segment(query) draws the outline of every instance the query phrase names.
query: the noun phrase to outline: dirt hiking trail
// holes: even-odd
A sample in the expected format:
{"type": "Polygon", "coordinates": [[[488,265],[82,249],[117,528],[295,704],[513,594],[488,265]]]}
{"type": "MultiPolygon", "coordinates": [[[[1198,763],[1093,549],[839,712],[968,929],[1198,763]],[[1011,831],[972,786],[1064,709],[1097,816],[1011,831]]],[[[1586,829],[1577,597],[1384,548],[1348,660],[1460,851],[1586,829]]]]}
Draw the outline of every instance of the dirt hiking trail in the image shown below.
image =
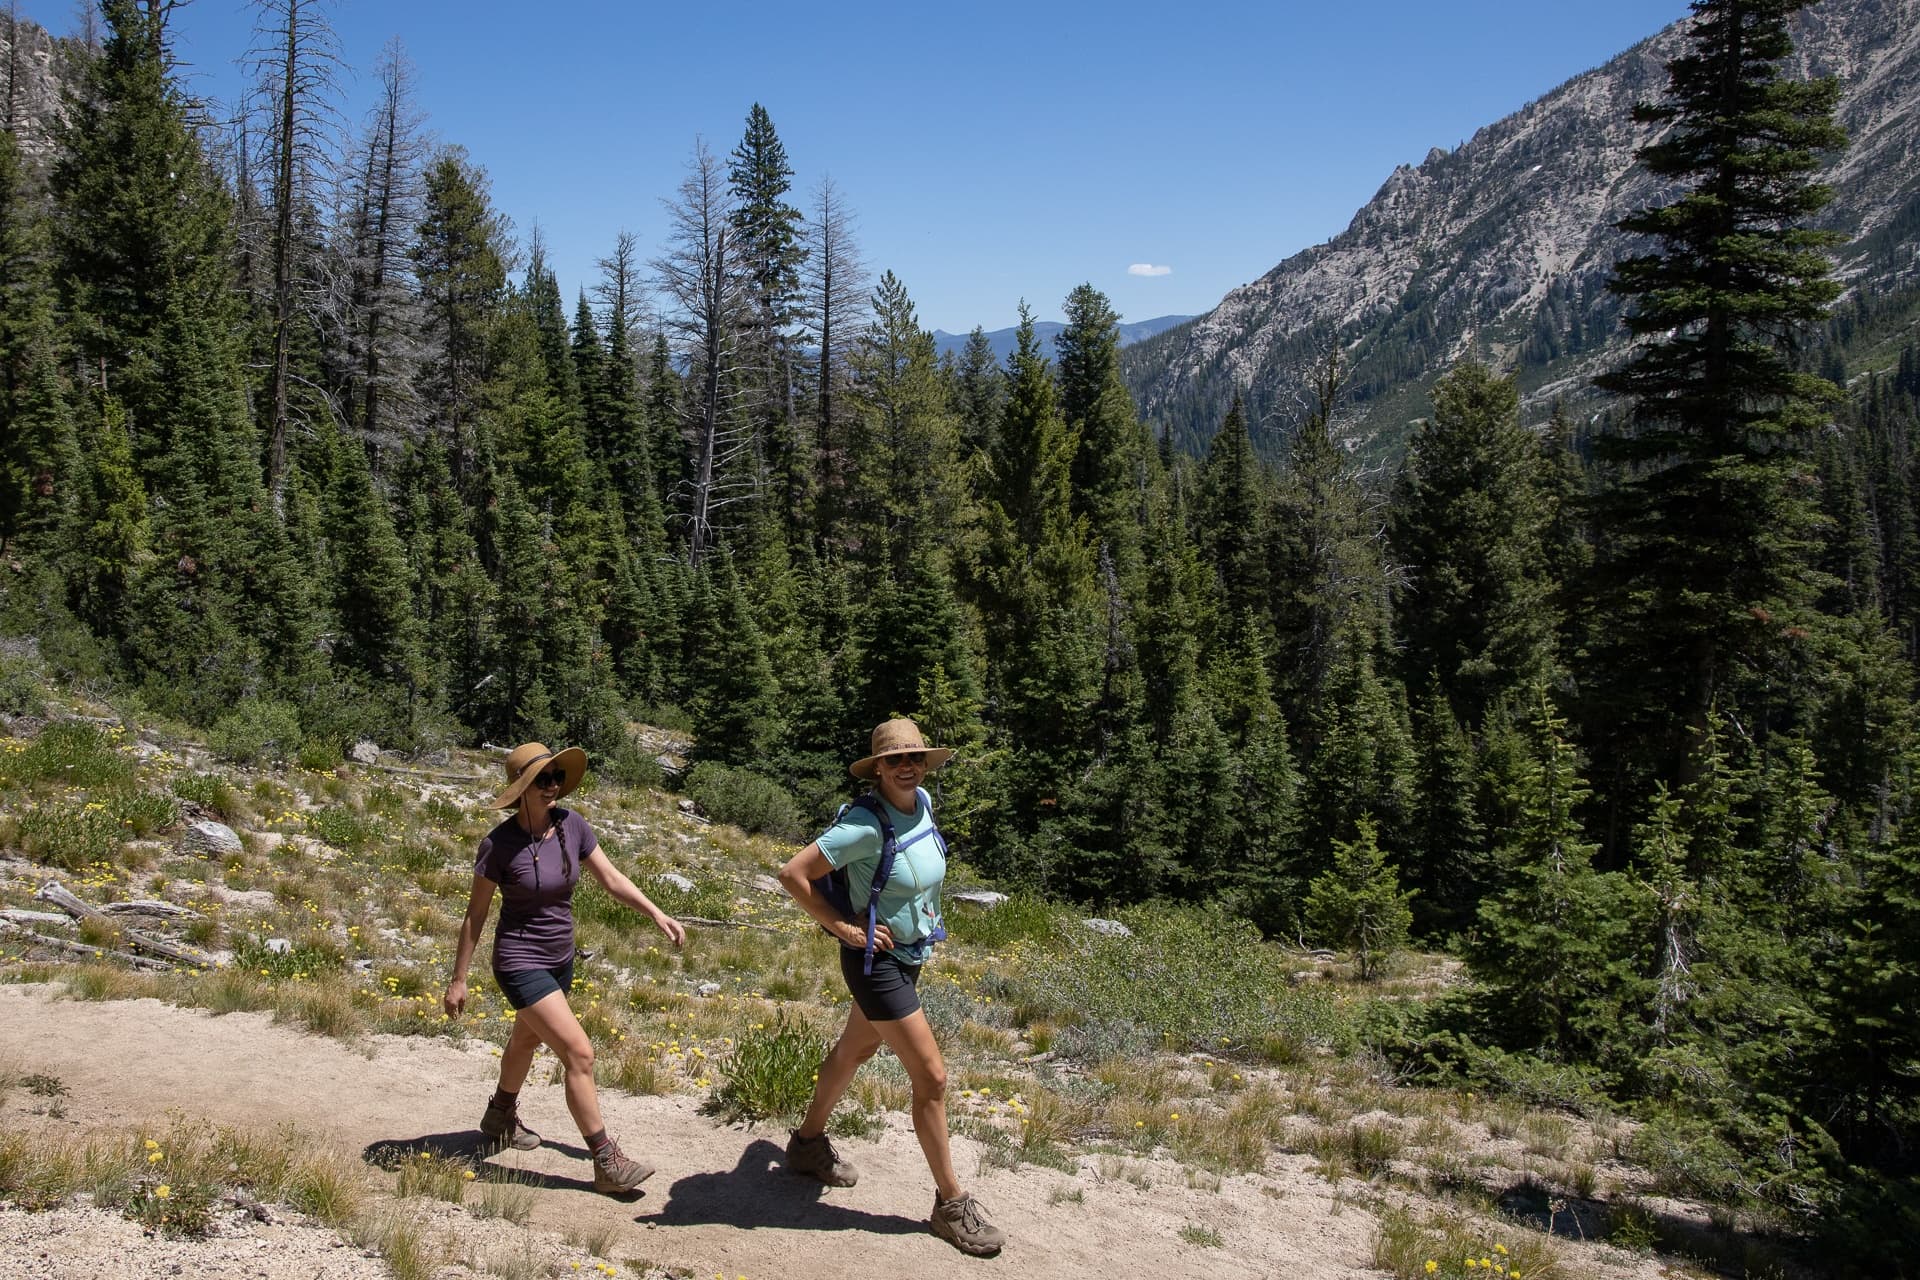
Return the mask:
{"type": "MultiPolygon", "coordinates": [[[[928,1232],[931,1180],[905,1116],[893,1115],[877,1140],[840,1143],[861,1174],[857,1187],[830,1190],[780,1168],[786,1131],[769,1126],[725,1127],[697,1111],[697,1099],[601,1093],[609,1127],[628,1152],[658,1167],[637,1195],[621,1201],[592,1193],[585,1153],[543,1056],[522,1096],[522,1116],[548,1140],[539,1151],[496,1154],[488,1165],[523,1170],[535,1187],[531,1227],[556,1234],[617,1228],[609,1260],[687,1269],[695,1277],[983,1277],[1160,1277],[1275,1276],[1311,1280],[1382,1275],[1368,1266],[1376,1222],[1363,1208],[1338,1203],[1304,1156],[1275,1155],[1264,1174],[1225,1177],[1218,1191],[1191,1188],[1173,1161],[1135,1162],[1151,1185],[1100,1175],[1098,1157],[1082,1158],[1077,1175],[1039,1167],[980,1169],[978,1144],[955,1137],[955,1166],[1011,1241],[998,1259],[968,1259],[928,1232]],[[1182,1228],[1216,1231],[1222,1244],[1208,1247],[1182,1239],[1182,1228]]],[[[265,1132],[291,1125],[317,1142],[370,1159],[393,1147],[471,1156],[480,1140],[476,1126],[498,1063],[485,1043],[381,1036],[349,1045],[273,1024],[269,1013],[211,1015],[150,1000],[95,1003],[62,999],[45,986],[0,987],[0,1060],[57,1077],[67,1088],[63,1118],[31,1117],[55,1133],[164,1128],[170,1116],[265,1132]]],[[[1611,1277],[1640,1269],[1608,1265],[1611,1277]]]]}

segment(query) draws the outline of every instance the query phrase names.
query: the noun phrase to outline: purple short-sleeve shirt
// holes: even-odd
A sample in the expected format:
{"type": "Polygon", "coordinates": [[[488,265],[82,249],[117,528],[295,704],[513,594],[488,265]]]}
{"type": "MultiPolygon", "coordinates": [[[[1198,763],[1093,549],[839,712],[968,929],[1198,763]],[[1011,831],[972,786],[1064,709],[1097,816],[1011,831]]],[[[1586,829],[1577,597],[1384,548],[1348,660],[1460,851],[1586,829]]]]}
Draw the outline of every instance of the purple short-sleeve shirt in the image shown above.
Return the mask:
{"type": "Polygon", "coordinates": [[[536,844],[513,816],[495,827],[479,844],[474,873],[498,885],[502,900],[492,956],[492,968],[499,973],[558,967],[574,955],[574,921],[571,902],[583,859],[597,847],[597,839],[585,819],[571,810],[556,809],[553,833],[536,844]]]}

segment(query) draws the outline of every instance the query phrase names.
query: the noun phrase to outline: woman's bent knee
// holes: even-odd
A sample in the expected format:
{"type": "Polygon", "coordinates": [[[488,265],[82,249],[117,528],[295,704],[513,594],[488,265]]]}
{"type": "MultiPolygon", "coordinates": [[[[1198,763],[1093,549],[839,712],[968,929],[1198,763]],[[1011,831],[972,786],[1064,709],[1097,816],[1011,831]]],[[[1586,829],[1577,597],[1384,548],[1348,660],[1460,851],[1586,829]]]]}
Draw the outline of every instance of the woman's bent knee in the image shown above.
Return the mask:
{"type": "Polygon", "coordinates": [[[917,1102],[936,1102],[945,1100],[948,1086],[948,1079],[946,1067],[942,1064],[920,1074],[913,1082],[913,1096],[917,1102]]]}

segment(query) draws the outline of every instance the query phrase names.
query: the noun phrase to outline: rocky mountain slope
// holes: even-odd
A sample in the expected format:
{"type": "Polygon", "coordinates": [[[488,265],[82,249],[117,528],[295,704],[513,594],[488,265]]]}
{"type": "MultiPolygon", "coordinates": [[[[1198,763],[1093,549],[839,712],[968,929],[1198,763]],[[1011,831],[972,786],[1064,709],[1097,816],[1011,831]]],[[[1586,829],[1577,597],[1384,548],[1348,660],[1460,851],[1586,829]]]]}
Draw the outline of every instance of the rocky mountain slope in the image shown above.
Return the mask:
{"type": "MultiPolygon", "coordinates": [[[[1454,151],[1435,148],[1420,165],[1397,168],[1342,234],[1289,258],[1196,320],[1131,348],[1125,357],[1131,386],[1145,416],[1186,448],[1204,449],[1237,388],[1270,449],[1305,404],[1310,370],[1337,341],[1350,374],[1342,426],[1354,448],[1390,453],[1425,407],[1424,390],[1453,363],[1470,354],[1520,372],[1532,414],[1543,415],[1554,397],[1581,397],[1591,374],[1620,351],[1619,304],[1604,289],[1612,264],[1633,248],[1614,223],[1664,194],[1633,157],[1654,131],[1629,119],[1633,103],[1658,98],[1666,84],[1665,62],[1682,47],[1685,26],[1676,24],[1477,133],[1454,151]]],[[[1827,174],[1839,194],[1826,219],[1852,239],[1838,257],[1857,313],[1911,317],[1920,264],[1920,0],[1824,0],[1801,13],[1795,27],[1797,73],[1838,75],[1844,87],[1841,117],[1852,141],[1827,174]]]]}

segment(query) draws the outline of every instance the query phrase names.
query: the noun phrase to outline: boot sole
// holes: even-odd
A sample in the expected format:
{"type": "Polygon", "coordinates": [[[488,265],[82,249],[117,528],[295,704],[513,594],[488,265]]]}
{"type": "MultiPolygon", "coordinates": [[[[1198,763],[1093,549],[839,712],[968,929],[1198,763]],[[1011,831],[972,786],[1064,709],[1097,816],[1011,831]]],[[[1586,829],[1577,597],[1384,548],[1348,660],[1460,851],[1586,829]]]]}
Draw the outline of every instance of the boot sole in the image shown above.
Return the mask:
{"type": "Polygon", "coordinates": [[[939,1230],[933,1229],[934,1234],[968,1256],[981,1257],[994,1256],[1003,1250],[1005,1243],[986,1246],[969,1244],[939,1230]]]}
{"type": "Polygon", "coordinates": [[[634,1190],[651,1177],[656,1171],[648,1167],[640,1176],[629,1183],[621,1184],[606,1184],[596,1177],[592,1189],[597,1193],[607,1195],[619,1195],[634,1190]]]}

